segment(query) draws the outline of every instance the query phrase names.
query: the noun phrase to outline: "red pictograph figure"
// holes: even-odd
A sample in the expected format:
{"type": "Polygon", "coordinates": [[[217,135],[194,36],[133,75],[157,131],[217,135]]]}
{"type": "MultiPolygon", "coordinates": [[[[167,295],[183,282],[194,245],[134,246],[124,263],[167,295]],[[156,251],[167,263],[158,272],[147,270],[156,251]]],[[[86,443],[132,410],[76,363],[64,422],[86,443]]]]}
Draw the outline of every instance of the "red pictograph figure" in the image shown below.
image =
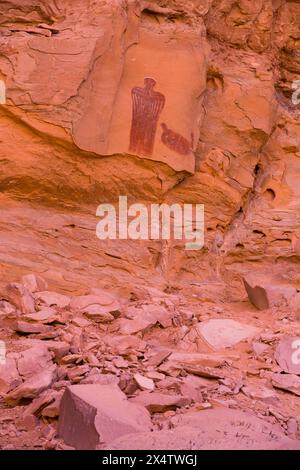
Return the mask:
{"type": "Polygon", "coordinates": [[[156,81],[151,78],[144,78],[144,88],[138,87],[134,87],[132,90],[132,100],[133,104],[132,115],[132,122],[130,138],[130,143],[129,152],[151,156],[153,153],[156,133],[159,117],[165,105],[165,96],[161,93],[154,91],[156,81]]]}
{"type": "Polygon", "coordinates": [[[161,138],[162,142],[170,149],[182,155],[187,155],[193,151],[194,137],[193,132],[191,135],[191,139],[190,143],[187,139],[176,132],[168,128],[166,124],[163,123],[161,124],[163,131],[161,138]]]}

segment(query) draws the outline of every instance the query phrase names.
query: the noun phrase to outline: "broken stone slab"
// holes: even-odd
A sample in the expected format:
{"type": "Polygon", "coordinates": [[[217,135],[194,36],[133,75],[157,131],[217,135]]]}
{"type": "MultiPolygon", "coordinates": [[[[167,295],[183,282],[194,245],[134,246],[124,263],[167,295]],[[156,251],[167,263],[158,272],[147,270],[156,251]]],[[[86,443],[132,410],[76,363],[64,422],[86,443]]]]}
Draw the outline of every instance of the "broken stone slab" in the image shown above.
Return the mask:
{"type": "Polygon", "coordinates": [[[109,385],[119,385],[120,380],[116,375],[110,374],[103,374],[98,372],[94,372],[93,369],[81,382],[80,384],[88,384],[109,385]]]}
{"type": "Polygon", "coordinates": [[[183,397],[179,395],[169,395],[161,393],[155,392],[151,393],[147,391],[144,391],[135,397],[130,399],[130,402],[144,406],[150,413],[162,413],[169,410],[174,410],[181,407],[186,406],[191,404],[191,398],[183,397]]]}
{"type": "Polygon", "coordinates": [[[0,396],[4,395],[12,390],[21,384],[22,380],[19,374],[17,367],[16,361],[14,358],[6,357],[4,364],[0,363],[0,396]]]}
{"type": "Polygon", "coordinates": [[[133,306],[126,309],[126,318],[132,320],[137,320],[141,318],[149,322],[149,324],[155,325],[156,323],[160,324],[163,328],[167,328],[172,326],[172,322],[173,314],[164,307],[159,305],[143,305],[140,307],[133,306]]]}
{"type": "Polygon", "coordinates": [[[106,307],[103,307],[99,305],[92,305],[83,310],[83,314],[88,318],[93,321],[97,323],[108,323],[114,320],[114,316],[110,313],[109,312],[106,307]]]}
{"type": "Polygon", "coordinates": [[[41,410],[41,416],[48,418],[52,418],[53,419],[58,417],[59,415],[61,402],[64,391],[62,390],[58,392],[57,393],[54,400],[49,404],[41,410]]]}
{"type": "Polygon", "coordinates": [[[1,293],[1,297],[14,305],[21,312],[26,314],[35,312],[35,306],[34,299],[32,295],[28,289],[24,285],[17,283],[9,283],[4,289],[1,293]]]}
{"type": "Polygon", "coordinates": [[[290,374],[273,374],[272,377],[272,383],[273,387],[286,391],[290,392],[298,396],[300,396],[300,377],[296,375],[290,374]]]}
{"type": "Polygon", "coordinates": [[[168,362],[181,365],[186,365],[195,366],[199,365],[205,367],[220,367],[226,363],[224,356],[213,354],[191,353],[180,353],[176,352],[171,354],[168,358],[168,362]]]}
{"type": "Polygon", "coordinates": [[[35,398],[26,408],[24,412],[23,417],[25,417],[29,415],[35,415],[36,417],[40,417],[41,413],[44,408],[52,403],[55,399],[59,392],[54,390],[45,390],[45,391],[41,393],[39,397],[35,398]]]}
{"type": "Polygon", "coordinates": [[[193,374],[200,377],[212,379],[221,379],[225,377],[224,373],[220,370],[216,368],[212,368],[200,366],[195,366],[185,365],[184,368],[185,371],[190,374],[193,374]]]}
{"type": "Polygon", "coordinates": [[[276,348],[275,353],[275,358],[278,364],[284,372],[292,374],[300,375],[300,337],[293,337],[287,336],[289,337],[282,338],[276,348]]]}
{"type": "Polygon", "coordinates": [[[42,303],[50,307],[55,306],[59,307],[60,308],[65,308],[69,306],[70,302],[70,297],[62,294],[50,291],[44,291],[40,292],[35,292],[34,297],[42,303]]]}
{"type": "Polygon", "coordinates": [[[162,350],[156,353],[149,358],[147,362],[148,366],[152,367],[156,367],[161,365],[172,353],[172,351],[170,350],[165,350],[167,349],[163,350],[162,350]]]}
{"type": "Polygon", "coordinates": [[[73,446],[78,450],[92,450],[97,449],[102,443],[108,443],[122,435],[151,429],[151,422],[149,414],[143,407],[128,401],[125,394],[115,385],[80,385],[69,386],[62,397],[58,427],[58,436],[64,440],[66,444],[73,446]]]}
{"type": "Polygon", "coordinates": [[[85,328],[91,325],[91,322],[88,320],[84,318],[77,316],[72,319],[72,323],[76,326],[81,328],[85,328]]]}
{"type": "Polygon", "coordinates": [[[259,328],[241,323],[231,319],[212,319],[198,323],[197,327],[196,327],[199,334],[213,349],[221,349],[234,346],[240,342],[255,336],[260,332],[259,328]]]}
{"type": "Polygon", "coordinates": [[[82,311],[93,305],[97,305],[108,308],[108,312],[109,311],[119,310],[120,306],[119,302],[111,295],[108,293],[104,292],[100,295],[94,295],[92,294],[83,296],[73,297],[70,303],[70,308],[73,310],[78,310],[82,311]]]}
{"type": "Polygon", "coordinates": [[[12,326],[12,329],[19,333],[28,334],[47,333],[51,331],[51,326],[46,325],[42,324],[32,323],[19,320],[16,320],[12,326]]]}
{"type": "Polygon", "coordinates": [[[89,372],[90,368],[87,364],[84,365],[72,367],[67,370],[67,375],[69,380],[75,383],[76,383],[80,382],[84,375],[85,375],[89,372]]]}
{"type": "Polygon", "coordinates": [[[29,274],[22,276],[22,284],[32,293],[40,291],[45,291],[48,289],[48,285],[46,281],[39,275],[35,274],[31,273],[33,274],[29,274]]]}
{"type": "Polygon", "coordinates": [[[54,321],[56,319],[57,311],[54,309],[50,307],[45,307],[37,312],[29,314],[23,315],[22,318],[27,321],[34,322],[50,323],[54,321]]]}
{"type": "Polygon", "coordinates": [[[268,309],[274,307],[288,305],[297,292],[295,288],[287,284],[286,281],[277,278],[259,274],[251,274],[244,277],[243,281],[250,301],[254,306],[260,310],[268,309]]]}
{"type": "Polygon", "coordinates": [[[7,317],[10,318],[14,318],[16,314],[16,307],[9,302],[5,300],[0,300],[0,319],[1,317],[3,318],[7,317]]]}
{"type": "Polygon", "coordinates": [[[278,395],[274,392],[274,390],[268,388],[260,385],[258,386],[251,385],[247,385],[247,386],[242,387],[242,392],[248,397],[255,400],[260,400],[264,402],[272,405],[276,405],[278,403],[279,399],[278,395]]]}
{"type": "Polygon", "coordinates": [[[54,354],[54,358],[58,361],[59,361],[69,353],[70,349],[70,344],[65,341],[61,341],[47,340],[46,342],[45,340],[45,345],[48,349],[48,350],[54,354]]]}
{"type": "Polygon", "coordinates": [[[56,378],[56,372],[57,366],[53,365],[47,369],[34,375],[30,378],[26,380],[19,386],[5,396],[5,402],[10,406],[15,406],[20,400],[25,399],[33,399],[37,397],[40,393],[47,389],[52,385],[56,378]]]}
{"type": "Polygon", "coordinates": [[[146,342],[135,336],[131,335],[119,335],[115,336],[108,336],[103,338],[106,344],[113,350],[115,354],[120,355],[127,355],[133,353],[140,352],[144,352],[146,348],[147,344],[146,342]]]}
{"type": "Polygon", "coordinates": [[[137,449],[150,451],[183,449],[192,451],[199,450],[293,450],[300,449],[299,440],[295,440],[285,436],[279,425],[275,425],[258,418],[250,413],[221,407],[214,409],[209,409],[196,412],[177,415],[171,418],[172,428],[167,430],[139,433],[121,437],[103,448],[107,450],[133,450],[137,449]]]}
{"type": "Polygon", "coordinates": [[[138,373],[137,373],[133,376],[138,386],[141,390],[152,391],[155,389],[155,385],[152,379],[145,377],[138,373]]]}
{"type": "Polygon", "coordinates": [[[52,363],[52,356],[49,351],[47,346],[41,343],[34,346],[20,353],[17,359],[17,367],[19,372],[22,377],[26,379],[31,377],[37,373],[41,372],[49,367],[52,363]]]}
{"type": "Polygon", "coordinates": [[[127,319],[123,318],[119,320],[119,330],[120,334],[125,335],[133,335],[140,332],[144,332],[154,326],[156,322],[139,317],[134,320],[127,319]]]}

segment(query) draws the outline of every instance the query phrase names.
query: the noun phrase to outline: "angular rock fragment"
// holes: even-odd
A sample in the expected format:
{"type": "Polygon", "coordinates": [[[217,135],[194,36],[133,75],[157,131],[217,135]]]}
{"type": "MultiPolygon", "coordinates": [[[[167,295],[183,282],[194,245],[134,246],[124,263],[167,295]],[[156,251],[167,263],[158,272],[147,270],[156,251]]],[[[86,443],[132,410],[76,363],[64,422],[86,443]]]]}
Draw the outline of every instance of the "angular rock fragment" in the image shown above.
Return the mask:
{"type": "Polygon", "coordinates": [[[134,378],[137,384],[141,390],[152,391],[155,389],[155,385],[152,379],[145,377],[138,373],[136,373],[135,375],[134,373],[134,378]]]}
{"type": "Polygon", "coordinates": [[[41,372],[49,367],[52,363],[52,356],[50,353],[46,344],[40,343],[20,353],[17,361],[17,365],[20,375],[26,379],[31,377],[37,373],[41,372]]]}
{"type": "Polygon", "coordinates": [[[17,387],[22,381],[17,368],[16,364],[16,360],[13,358],[6,357],[4,364],[0,363],[0,396],[5,394],[11,390],[17,387]]]}
{"type": "Polygon", "coordinates": [[[142,405],[147,408],[150,413],[162,413],[166,411],[171,410],[191,404],[191,399],[177,395],[169,395],[161,393],[155,392],[151,393],[147,391],[142,391],[139,395],[135,397],[130,399],[130,402],[142,405]]]}
{"type": "Polygon", "coordinates": [[[288,305],[297,292],[295,288],[278,279],[267,276],[255,274],[255,275],[250,274],[243,279],[246,290],[250,301],[254,306],[260,310],[262,310],[282,305],[288,305]]]}
{"type": "Polygon", "coordinates": [[[17,320],[12,326],[12,327],[16,332],[25,334],[46,333],[50,332],[51,330],[51,326],[46,325],[42,324],[26,322],[25,321],[17,320]]]}
{"type": "Polygon", "coordinates": [[[125,335],[132,335],[140,332],[144,332],[150,328],[155,325],[155,321],[151,320],[144,319],[140,317],[134,320],[133,320],[122,318],[119,322],[119,330],[120,334],[125,335]]]}
{"type": "Polygon", "coordinates": [[[168,362],[176,364],[184,365],[195,366],[199,365],[205,367],[219,367],[225,364],[225,360],[224,356],[213,354],[191,353],[172,353],[168,358],[168,362]]]}
{"type": "Polygon", "coordinates": [[[35,312],[35,306],[34,299],[32,295],[29,291],[24,285],[17,283],[12,283],[7,285],[1,294],[2,298],[8,301],[14,305],[17,309],[26,314],[35,312]]]}
{"type": "Polygon", "coordinates": [[[40,276],[36,274],[27,274],[22,277],[22,282],[25,287],[32,293],[41,291],[45,291],[48,289],[48,285],[46,281],[40,276]]]}
{"type": "Polygon", "coordinates": [[[56,376],[56,367],[57,366],[53,365],[47,369],[41,372],[32,376],[11,392],[5,396],[5,401],[8,405],[13,406],[17,404],[20,400],[25,399],[31,399],[36,398],[39,394],[45,390],[50,387],[55,380],[56,376]]]}
{"type": "Polygon", "coordinates": [[[92,306],[86,308],[83,312],[85,316],[86,316],[91,320],[96,322],[97,323],[106,323],[110,322],[114,320],[114,316],[105,308],[100,306],[101,305],[90,305],[92,306]]]}
{"type": "Polygon", "coordinates": [[[39,300],[42,303],[50,307],[55,306],[62,308],[63,308],[67,307],[70,303],[70,297],[69,297],[65,295],[50,291],[41,291],[43,292],[38,292],[34,294],[35,298],[39,300]]]}
{"type": "Polygon", "coordinates": [[[129,402],[123,392],[116,385],[75,385],[67,388],[62,399],[60,413],[58,428],[58,435],[68,444],[80,450],[91,450],[99,448],[101,444],[108,443],[117,438],[125,434],[133,433],[144,430],[150,430],[151,426],[151,422],[148,412],[141,406],[129,402]]]}
{"type": "Polygon", "coordinates": [[[274,390],[268,388],[260,385],[258,386],[251,385],[247,385],[247,386],[242,387],[242,390],[245,395],[250,398],[256,400],[260,400],[266,403],[272,404],[275,405],[279,401],[279,397],[274,392],[274,390]]]}
{"type": "Polygon", "coordinates": [[[290,374],[273,374],[272,377],[272,385],[276,388],[290,392],[298,396],[300,396],[300,377],[296,375],[290,374]]]}
{"type": "Polygon", "coordinates": [[[68,354],[70,349],[70,344],[64,341],[59,341],[49,340],[45,342],[45,344],[49,351],[54,353],[54,355],[55,359],[59,361],[60,360],[68,354]]]}
{"type": "Polygon", "coordinates": [[[118,310],[120,306],[119,302],[109,293],[104,292],[100,295],[87,295],[83,296],[73,297],[70,303],[70,308],[73,310],[80,310],[82,311],[93,305],[97,305],[99,306],[106,307],[107,311],[111,311],[118,310]]]}
{"type": "Polygon", "coordinates": [[[24,314],[22,318],[27,321],[36,322],[49,323],[53,322],[56,318],[57,312],[56,310],[50,307],[46,307],[42,309],[35,313],[25,315],[24,314]]]}
{"type": "Polygon", "coordinates": [[[234,346],[235,345],[242,341],[252,337],[258,334],[260,330],[254,326],[243,324],[231,319],[213,319],[198,323],[197,327],[199,333],[210,346],[215,349],[221,349],[234,346]]]}

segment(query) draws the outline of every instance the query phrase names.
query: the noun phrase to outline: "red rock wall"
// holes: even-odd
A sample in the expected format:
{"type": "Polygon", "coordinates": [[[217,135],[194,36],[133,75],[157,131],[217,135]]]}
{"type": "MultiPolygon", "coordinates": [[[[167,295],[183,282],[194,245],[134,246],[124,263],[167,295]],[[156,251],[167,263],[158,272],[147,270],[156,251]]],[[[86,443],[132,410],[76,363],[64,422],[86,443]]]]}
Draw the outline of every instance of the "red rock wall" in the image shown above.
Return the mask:
{"type": "Polygon", "coordinates": [[[43,273],[56,288],[78,291],[80,286],[105,284],[131,291],[139,283],[179,285],[183,289],[191,289],[191,282],[208,281],[215,284],[209,295],[236,296],[242,287],[241,274],[250,271],[282,272],[295,286],[300,286],[299,267],[300,243],[300,160],[299,107],[292,103],[292,83],[300,77],[300,1],[270,0],[158,0],[146,2],[126,0],[12,0],[0,2],[0,78],[6,86],[6,102],[0,106],[0,188],[1,274],[5,281],[16,280],[28,270],[43,273]],[[202,251],[186,252],[180,243],[113,241],[100,242],[95,235],[97,205],[103,202],[117,201],[119,195],[127,195],[131,202],[205,203],[206,246],[202,251]],[[143,78],[149,76],[156,80],[155,91],[165,95],[165,104],[156,124],[152,153],[148,149],[131,150],[129,143],[131,123],[131,89],[143,87],[143,78]],[[183,152],[163,142],[161,123],[184,139],[183,152]]]}

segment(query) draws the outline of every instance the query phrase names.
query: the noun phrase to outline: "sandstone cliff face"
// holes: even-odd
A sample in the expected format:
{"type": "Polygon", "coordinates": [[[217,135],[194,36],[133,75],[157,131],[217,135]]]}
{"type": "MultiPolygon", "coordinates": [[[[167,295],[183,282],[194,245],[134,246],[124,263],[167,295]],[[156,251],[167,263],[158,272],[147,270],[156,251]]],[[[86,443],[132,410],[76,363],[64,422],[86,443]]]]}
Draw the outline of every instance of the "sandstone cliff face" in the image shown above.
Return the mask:
{"type": "Polygon", "coordinates": [[[299,108],[292,101],[292,83],[300,77],[300,1],[270,0],[159,0],[151,1],[119,0],[1,0],[0,5],[0,78],[6,87],[6,102],[0,106],[1,276],[6,281],[19,279],[28,270],[43,274],[52,286],[61,290],[78,292],[88,286],[112,286],[130,292],[140,283],[165,287],[169,285],[191,292],[193,283],[210,282],[210,293],[231,300],[246,295],[241,280],[243,274],[252,271],[283,274],[294,287],[300,287],[299,267],[300,245],[300,165],[299,108]],[[184,251],[182,243],[164,245],[159,242],[101,241],[95,237],[96,209],[101,202],[116,202],[120,195],[127,195],[129,202],[205,203],[205,249],[192,252],[184,251]],[[152,126],[147,142],[140,139],[140,130],[132,118],[132,102],[145,95],[152,112],[152,126]]]}

